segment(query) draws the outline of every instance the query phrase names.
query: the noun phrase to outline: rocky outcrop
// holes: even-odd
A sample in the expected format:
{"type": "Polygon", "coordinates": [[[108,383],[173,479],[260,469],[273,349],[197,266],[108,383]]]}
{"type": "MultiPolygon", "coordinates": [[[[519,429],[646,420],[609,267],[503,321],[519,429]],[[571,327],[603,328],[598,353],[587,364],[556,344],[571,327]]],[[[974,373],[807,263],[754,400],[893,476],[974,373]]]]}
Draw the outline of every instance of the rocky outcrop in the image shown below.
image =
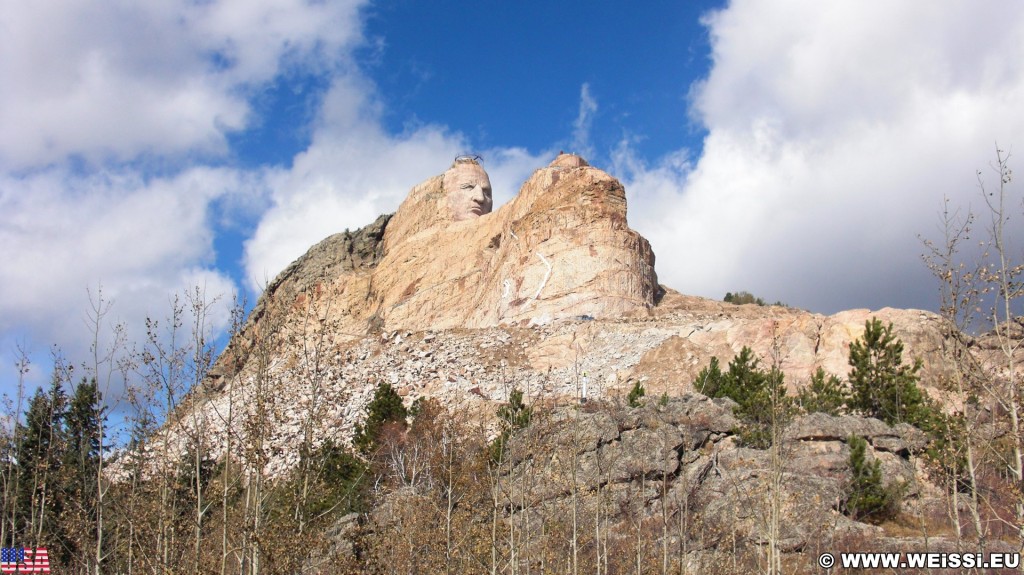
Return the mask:
{"type": "Polygon", "coordinates": [[[625,190],[617,180],[597,169],[559,158],[551,165],[535,172],[511,202],[494,212],[472,220],[457,222],[446,221],[435,206],[444,194],[437,177],[417,187],[403,203],[385,235],[385,255],[374,277],[375,312],[382,318],[385,329],[479,328],[500,325],[526,325],[579,316],[610,318],[650,313],[658,292],[653,253],[647,241],[627,226],[625,190]],[[434,214],[426,223],[422,214],[434,214]]]}
{"type": "MultiPolygon", "coordinates": [[[[439,175],[416,186],[393,217],[383,216],[366,228],[329,237],[283,271],[267,288],[245,326],[221,356],[207,381],[197,417],[180,418],[185,426],[201,422],[217,446],[232,432],[244,438],[244,428],[229,429],[222,416],[257,392],[271,395],[280,405],[269,411],[270,446],[283,454],[267,471],[280,472],[292,465],[295,444],[311,424],[315,438],[348,441],[377,382],[390,381],[408,401],[429,397],[492,422],[495,402],[506,401],[511,385],[520,388],[531,401],[557,403],[578,398],[586,380],[589,399],[612,399],[624,396],[635,381],[643,384],[650,396],[676,396],[701,389],[694,384],[698,372],[716,356],[724,365],[746,345],[765,363],[777,363],[792,390],[801,387],[817,367],[844,376],[850,343],[861,335],[866,320],[874,316],[893,324],[895,333],[906,345],[905,362],[922,359],[924,385],[937,385],[944,373],[940,318],[919,310],[855,310],[827,316],[779,306],[737,305],[684,295],[657,285],[649,243],[627,227],[625,194],[621,183],[576,156],[562,155],[530,177],[516,198],[496,211],[463,222],[445,219],[444,178],[439,175]]],[[[887,452],[899,453],[914,446],[894,445],[887,452]]]]}
{"type": "Polygon", "coordinates": [[[517,522],[519,514],[534,514],[532,525],[571,515],[574,504],[581,524],[590,525],[599,518],[610,532],[627,536],[648,522],[657,526],[654,536],[662,537],[661,526],[668,521],[672,549],[682,548],[681,535],[699,565],[702,547],[760,550],[770,535],[768,522],[771,505],[777,505],[780,515],[778,548],[787,553],[799,552],[825,540],[854,536],[882,538],[882,529],[852,520],[839,512],[850,480],[848,439],[855,434],[869,441],[868,458],[882,461],[885,483],[900,485],[905,498],[920,498],[912,455],[923,449],[919,431],[907,426],[891,427],[877,420],[814,414],[798,418],[788,426],[777,458],[769,451],[738,447],[733,431],[737,424],[728,402],[716,402],[698,394],[689,393],[663,401],[649,400],[640,408],[607,405],[589,412],[574,408],[556,409],[550,416],[519,432],[509,446],[511,464],[503,470],[498,489],[509,522],[517,522]],[[688,527],[681,530],[680,514],[687,515],[688,527]],[[777,490],[769,489],[769,482],[779,486],[777,490]]]}
{"type": "MultiPolygon", "coordinates": [[[[774,535],[779,548],[792,555],[849,537],[886,541],[881,529],[851,520],[839,512],[848,478],[849,437],[865,437],[888,482],[899,483],[918,508],[931,506],[938,489],[915,464],[928,439],[913,427],[848,416],[805,415],[788,424],[780,453],[740,447],[732,402],[703,397],[697,375],[716,356],[723,366],[744,347],[781,370],[791,391],[802,387],[818,367],[844,377],[850,348],[872,316],[891,324],[905,347],[904,362],[922,361],[922,383],[937,398],[946,373],[942,319],[922,310],[853,310],[827,316],[781,306],[737,305],[684,295],[658,284],[650,244],[627,226],[625,193],[620,182],[575,156],[562,155],[530,177],[514,200],[493,212],[455,222],[446,217],[445,178],[439,175],[416,186],[394,216],[384,216],[365,228],[328,237],[281,273],[267,288],[246,323],[219,358],[191,412],[170,422],[146,448],[183,454],[189,439],[201,436],[214,459],[231,452],[242,462],[254,431],[268,456],[259,473],[280,478],[296,465],[301,441],[348,443],[379,381],[391,383],[408,404],[428,397],[467,420],[489,440],[496,435],[495,408],[517,388],[537,410],[533,423],[513,438],[494,493],[502,500],[502,521],[557,525],[577,502],[583,516],[599,517],[616,537],[631,537],[685,517],[687,535],[657,536],[685,549],[696,571],[736,549],[764,549],[769,493],[786,518],[774,535]],[[626,408],[624,398],[635,382],[644,385],[649,399],[641,408],[626,408]]],[[[352,516],[331,537],[342,555],[357,530],[352,516]]],[[[970,342],[980,358],[997,353],[990,338],[970,342]]],[[[379,516],[404,505],[399,491],[373,512],[379,516]]],[[[892,539],[894,547],[914,545],[892,539]]]]}
{"type": "Polygon", "coordinates": [[[350,341],[383,330],[418,330],[540,324],[571,317],[616,318],[649,314],[661,292],[654,269],[654,255],[647,241],[627,226],[625,190],[619,181],[576,156],[563,153],[548,166],[535,172],[512,201],[495,212],[464,221],[452,221],[446,211],[444,178],[438,175],[414,187],[394,216],[382,216],[367,228],[328,237],[286,268],[264,291],[241,334],[235,337],[211,374],[210,386],[219,390],[225,377],[239,372],[246,362],[258,326],[308,335],[307,316],[315,316],[318,322],[330,326],[332,342],[350,341]]]}
{"type": "MultiPolygon", "coordinates": [[[[347,231],[330,236],[314,246],[305,254],[292,263],[269,284],[253,309],[239,334],[235,335],[210,371],[207,386],[219,390],[224,384],[225,379],[239,372],[249,360],[258,327],[264,322],[271,323],[268,314],[279,314],[283,304],[300,307],[311,297],[319,299],[323,294],[324,285],[340,278],[351,284],[360,284],[368,281],[369,272],[375,267],[383,254],[384,231],[392,215],[383,215],[371,224],[353,232],[347,231]]],[[[279,317],[273,323],[283,323],[279,317]]]]}

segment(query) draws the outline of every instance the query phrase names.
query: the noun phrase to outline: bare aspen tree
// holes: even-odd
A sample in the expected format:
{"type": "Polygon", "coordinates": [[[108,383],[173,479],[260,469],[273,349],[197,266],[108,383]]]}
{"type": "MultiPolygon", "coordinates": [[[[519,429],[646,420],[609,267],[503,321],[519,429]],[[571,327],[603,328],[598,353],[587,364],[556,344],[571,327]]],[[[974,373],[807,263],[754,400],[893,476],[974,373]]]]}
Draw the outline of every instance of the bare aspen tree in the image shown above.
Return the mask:
{"type": "Polygon", "coordinates": [[[213,363],[214,351],[209,339],[210,335],[207,320],[211,310],[219,298],[208,300],[202,288],[196,287],[186,293],[185,298],[189,309],[191,323],[189,348],[190,356],[187,366],[189,378],[189,408],[192,424],[189,430],[193,451],[190,463],[192,479],[193,500],[193,542],[192,567],[194,571],[199,571],[199,560],[202,555],[202,530],[205,515],[211,504],[204,499],[206,488],[204,478],[204,465],[209,447],[207,443],[208,428],[205,416],[201,414],[199,400],[203,394],[202,385],[213,363]]]}
{"type": "MultiPolygon", "coordinates": [[[[974,216],[969,210],[964,216],[950,207],[948,198],[944,198],[940,222],[941,243],[923,240],[928,252],[922,258],[939,283],[940,307],[943,345],[942,354],[949,380],[946,386],[962,400],[974,394],[988,395],[993,391],[985,382],[977,358],[971,353],[965,334],[971,330],[976,319],[975,312],[980,306],[981,288],[976,284],[983,271],[981,262],[970,266],[960,260],[961,246],[970,239],[974,216]]],[[[962,538],[960,515],[960,485],[966,482],[968,489],[966,504],[978,539],[978,551],[985,552],[988,529],[982,520],[978,481],[979,460],[978,456],[979,434],[982,424],[982,409],[969,407],[966,403],[962,415],[964,424],[963,429],[953,429],[947,425],[947,439],[950,445],[962,445],[965,466],[966,480],[961,479],[957,463],[958,451],[951,453],[949,489],[951,502],[950,513],[959,546],[962,538]]]]}
{"type": "Polygon", "coordinates": [[[324,395],[327,381],[332,340],[331,336],[336,332],[337,325],[330,321],[333,299],[329,293],[325,295],[324,278],[319,282],[314,282],[303,295],[306,304],[302,320],[301,337],[301,357],[298,363],[298,372],[294,378],[301,382],[305,405],[305,412],[300,425],[301,437],[299,448],[299,492],[295,502],[293,517],[296,521],[299,537],[305,535],[310,519],[308,509],[312,487],[322,471],[322,461],[319,466],[313,459],[316,443],[317,426],[322,420],[326,406],[324,395]]]}
{"type": "MultiPolygon", "coordinates": [[[[580,408],[578,400],[572,407],[572,443],[570,448],[571,454],[571,489],[572,497],[571,501],[572,511],[572,559],[571,563],[573,575],[578,575],[579,561],[579,539],[580,535],[579,522],[579,494],[578,475],[579,430],[580,408]]],[[[582,351],[579,343],[575,343],[574,376],[577,392],[579,398],[580,372],[580,355],[582,351]]]]}
{"type": "Polygon", "coordinates": [[[442,487],[445,505],[444,510],[444,527],[445,547],[444,551],[445,567],[445,572],[450,575],[455,567],[453,558],[455,549],[453,534],[453,517],[458,498],[456,492],[455,462],[456,454],[456,431],[450,417],[448,418],[442,430],[441,447],[444,466],[444,482],[442,487]]]}
{"type": "Polygon", "coordinates": [[[179,403],[186,390],[186,379],[185,366],[188,350],[181,340],[184,317],[184,307],[177,295],[170,302],[171,308],[164,324],[153,318],[146,318],[146,344],[137,361],[145,386],[140,395],[143,400],[140,405],[144,411],[151,411],[150,420],[163,423],[163,428],[158,437],[153,438],[157,445],[152,472],[157,482],[156,523],[152,553],[161,569],[170,570],[174,561],[177,532],[175,522],[178,501],[173,489],[177,451],[173,445],[172,430],[178,422],[176,418],[179,403]]]}
{"type": "Polygon", "coordinates": [[[18,525],[17,511],[19,507],[18,491],[20,474],[17,466],[16,455],[20,448],[21,439],[16,432],[18,421],[23,408],[25,379],[32,367],[29,355],[24,346],[19,344],[15,350],[15,367],[17,371],[17,384],[14,400],[4,394],[4,411],[8,424],[3,431],[4,439],[3,515],[0,519],[0,543],[14,548],[18,525]]]}
{"type": "MultiPolygon", "coordinates": [[[[241,375],[236,372],[231,374],[231,380],[226,384],[227,398],[227,414],[217,413],[225,426],[225,445],[223,459],[221,507],[221,546],[220,575],[226,575],[228,558],[233,550],[233,546],[229,546],[229,494],[236,478],[232,474],[233,450],[235,433],[234,426],[234,403],[236,390],[241,384],[241,375]]],[[[245,304],[236,300],[231,308],[230,341],[240,337],[244,324],[244,312],[245,304]]],[[[236,476],[241,478],[241,473],[236,476]]]]}
{"type": "Polygon", "coordinates": [[[128,419],[132,426],[124,466],[128,475],[126,493],[122,495],[122,506],[124,510],[121,520],[127,524],[127,539],[123,551],[127,573],[134,573],[137,550],[145,554],[147,550],[143,546],[142,541],[147,535],[148,497],[145,491],[146,476],[151,462],[148,456],[147,444],[156,432],[156,424],[151,411],[152,397],[147,395],[147,389],[133,384],[126,387],[126,399],[132,410],[128,419]]]}
{"type": "Polygon", "coordinates": [[[244,525],[243,532],[241,570],[253,575],[260,575],[263,567],[263,555],[266,550],[266,525],[268,501],[271,495],[266,472],[270,457],[270,448],[268,444],[274,412],[273,396],[279,382],[278,367],[275,363],[276,354],[280,348],[284,312],[280,309],[272,291],[264,291],[265,307],[261,318],[255,324],[251,334],[250,362],[254,367],[242,398],[245,408],[240,417],[245,439],[243,458],[245,464],[244,525]]]}
{"type": "MultiPolygon", "coordinates": [[[[667,471],[662,471],[660,505],[662,529],[661,542],[662,559],[661,564],[661,571],[662,575],[667,575],[669,568],[669,540],[670,536],[668,503],[669,475],[667,471]]],[[[673,452],[673,446],[666,443],[665,439],[666,435],[662,433],[662,454],[673,452]]],[[[682,461],[678,464],[682,467],[682,461]]]]}
{"type": "Polygon", "coordinates": [[[643,525],[643,510],[646,487],[646,474],[647,470],[643,468],[640,474],[640,486],[639,490],[640,498],[640,508],[631,510],[633,518],[635,519],[635,551],[634,555],[635,561],[635,571],[636,575],[641,575],[642,571],[643,551],[644,551],[642,527],[643,525]]]}
{"type": "Polygon", "coordinates": [[[595,459],[597,478],[597,485],[595,497],[594,535],[595,559],[595,574],[599,575],[603,572],[607,574],[607,568],[602,572],[602,556],[604,556],[605,565],[607,560],[607,528],[602,531],[602,523],[605,518],[603,511],[605,506],[604,474],[608,472],[606,471],[601,449],[595,451],[595,459]],[[602,555],[602,542],[605,544],[605,553],[602,555]]]}
{"type": "Polygon", "coordinates": [[[785,471],[783,450],[784,446],[783,433],[788,422],[788,409],[784,395],[781,366],[784,359],[782,351],[777,319],[772,321],[771,367],[768,376],[768,382],[770,418],[770,441],[769,452],[770,464],[768,492],[769,501],[768,524],[768,557],[767,574],[772,575],[781,574],[781,556],[779,547],[780,531],[782,520],[782,503],[783,480],[785,471]]]}
{"type": "MultiPolygon", "coordinates": [[[[687,481],[688,479],[685,467],[680,472],[678,481],[682,482],[677,490],[678,496],[676,501],[677,511],[676,533],[679,540],[678,547],[679,558],[678,573],[684,575],[687,571],[689,548],[690,516],[690,502],[691,490],[687,481]]],[[[691,430],[692,426],[691,416],[687,415],[682,435],[682,451],[680,455],[680,465],[683,465],[687,457],[687,450],[694,442],[691,430]]],[[[702,472],[695,474],[698,479],[710,469],[710,461],[702,472]]]]}
{"type": "MultiPolygon", "coordinates": [[[[102,286],[99,286],[95,295],[89,292],[90,308],[86,318],[86,325],[90,330],[92,338],[90,346],[92,361],[87,370],[95,381],[101,396],[111,401],[111,390],[116,376],[120,375],[122,380],[127,379],[127,371],[129,364],[124,362],[123,356],[127,342],[127,333],[124,324],[112,324],[108,326],[106,322],[113,302],[104,299],[102,286]],[[102,343],[105,331],[110,329],[110,341],[106,345],[102,343]]],[[[97,437],[99,456],[95,471],[95,537],[92,561],[94,575],[101,575],[105,559],[104,548],[104,516],[105,498],[110,486],[104,476],[104,458],[106,431],[102,407],[98,419],[97,437]]]]}
{"type": "Polygon", "coordinates": [[[980,171],[978,175],[980,189],[989,211],[990,221],[989,233],[991,254],[995,261],[985,268],[983,279],[991,288],[994,293],[995,301],[989,311],[990,319],[1001,357],[1000,371],[1005,379],[1005,392],[1000,401],[1009,415],[1012,452],[1008,465],[1017,493],[1015,504],[1015,524],[1021,549],[1024,550],[1024,474],[1024,437],[1021,432],[1020,413],[1020,377],[1016,360],[1016,355],[1024,340],[1017,332],[1020,328],[1017,324],[1014,306],[1024,289],[1021,279],[1024,266],[1014,261],[1006,232],[1006,225],[1011,216],[1009,209],[1009,185],[1012,181],[1012,171],[1009,166],[1010,153],[996,147],[996,162],[992,167],[998,178],[996,189],[987,189],[980,171]]]}

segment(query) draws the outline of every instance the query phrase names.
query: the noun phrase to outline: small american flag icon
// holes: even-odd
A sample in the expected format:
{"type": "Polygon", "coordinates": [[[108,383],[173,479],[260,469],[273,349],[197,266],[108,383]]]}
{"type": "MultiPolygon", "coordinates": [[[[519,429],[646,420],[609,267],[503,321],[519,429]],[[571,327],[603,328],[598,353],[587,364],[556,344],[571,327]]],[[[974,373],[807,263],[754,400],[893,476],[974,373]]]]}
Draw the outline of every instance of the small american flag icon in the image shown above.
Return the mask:
{"type": "Polygon", "coordinates": [[[47,548],[1,548],[0,553],[0,572],[5,573],[51,573],[47,548]]]}

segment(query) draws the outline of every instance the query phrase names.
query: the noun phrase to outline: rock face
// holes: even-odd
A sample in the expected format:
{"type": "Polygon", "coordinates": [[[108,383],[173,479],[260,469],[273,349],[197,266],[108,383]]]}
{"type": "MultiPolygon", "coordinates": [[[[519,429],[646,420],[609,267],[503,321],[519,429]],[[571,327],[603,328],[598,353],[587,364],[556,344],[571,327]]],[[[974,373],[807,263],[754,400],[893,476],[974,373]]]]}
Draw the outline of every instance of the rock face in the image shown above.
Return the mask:
{"type": "Polygon", "coordinates": [[[556,409],[550,416],[518,434],[508,447],[512,462],[501,474],[498,496],[511,511],[508,521],[515,522],[519,513],[534,513],[533,524],[571,515],[575,492],[582,524],[591,525],[594,517],[603,517],[612,533],[629,535],[647,521],[661,528],[663,516],[670,518],[671,548],[689,547],[694,562],[707,570],[714,556],[702,557],[700,538],[712,539],[728,533],[733,547],[748,552],[764,544],[768,531],[770,481],[779,484],[778,505],[783,518],[777,538],[779,549],[785,553],[803,550],[823,540],[823,534],[838,538],[860,534],[881,538],[882,529],[853,521],[839,512],[850,477],[848,440],[851,435],[862,435],[868,442],[868,457],[881,461],[886,482],[900,484],[907,498],[920,495],[911,455],[924,448],[914,428],[890,427],[879,420],[811,414],[791,422],[774,464],[769,451],[738,447],[732,434],[738,422],[726,405],[692,393],[660,402],[652,400],[638,408],[618,407],[588,413],[573,409],[556,409]],[[691,541],[680,542],[674,530],[681,510],[689,516],[691,541]]]}
{"type": "Polygon", "coordinates": [[[475,219],[453,222],[437,215],[445,192],[438,177],[416,187],[399,209],[385,233],[383,257],[373,278],[374,311],[383,321],[384,329],[480,328],[501,325],[528,325],[577,316],[608,318],[650,313],[658,291],[653,254],[647,241],[627,226],[625,193],[622,185],[608,174],[584,164],[576,166],[567,154],[532,175],[515,199],[498,210],[475,219]]]}
{"type": "MultiPolygon", "coordinates": [[[[213,372],[212,386],[221,387],[223,378],[243,368],[256,326],[265,321],[269,308],[277,307],[278,323],[291,324],[290,330],[301,331],[296,318],[304,312],[331,326],[331,341],[353,340],[381,330],[419,330],[538,324],[571,317],[608,318],[649,315],[660,293],[650,243],[627,226],[625,190],[617,180],[578,157],[563,153],[547,167],[536,171],[513,200],[495,212],[466,216],[462,207],[454,220],[450,198],[457,193],[444,188],[462,181],[450,175],[458,167],[415,186],[394,216],[383,216],[365,228],[328,237],[285,269],[265,290],[240,337],[235,338],[213,372]]],[[[490,212],[490,190],[487,182],[485,212],[490,212]]],[[[486,175],[475,163],[470,166],[486,182],[486,175]]]]}
{"type": "Polygon", "coordinates": [[[269,315],[279,314],[281,306],[300,307],[311,298],[320,298],[326,283],[344,278],[350,289],[341,291],[348,294],[350,299],[357,299],[369,281],[370,275],[383,255],[384,230],[390,220],[391,215],[382,215],[373,223],[354,232],[347,231],[330,236],[314,246],[304,255],[291,264],[270,283],[252,311],[240,334],[234,337],[209,374],[208,385],[218,388],[224,384],[224,380],[239,372],[250,358],[253,343],[258,329],[273,327],[262,323],[281,323],[270,319],[269,315]]]}
{"type": "MultiPolygon", "coordinates": [[[[271,393],[280,406],[272,410],[271,446],[287,454],[311,424],[315,438],[348,441],[377,382],[390,381],[408,401],[434,397],[446,405],[492,419],[495,402],[505,401],[513,384],[534,401],[555,403],[579,396],[584,377],[591,399],[623,397],[638,380],[652,397],[693,392],[696,374],[716,356],[724,365],[746,345],[765,363],[777,362],[791,390],[801,387],[818,367],[841,376],[846,375],[848,349],[872,315],[894,324],[894,332],[906,345],[906,362],[923,359],[925,384],[938,382],[944,373],[940,318],[918,310],[855,310],[827,316],[776,306],[737,305],[682,295],[657,284],[650,245],[626,225],[625,193],[619,181],[567,153],[533,174],[513,201],[491,213],[452,222],[441,175],[417,185],[393,217],[384,216],[365,228],[328,237],[287,268],[267,288],[245,326],[219,358],[205,386],[199,417],[217,444],[231,432],[221,416],[256,393],[271,393]]],[[[287,455],[274,461],[276,472],[294,464],[287,455]]]]}

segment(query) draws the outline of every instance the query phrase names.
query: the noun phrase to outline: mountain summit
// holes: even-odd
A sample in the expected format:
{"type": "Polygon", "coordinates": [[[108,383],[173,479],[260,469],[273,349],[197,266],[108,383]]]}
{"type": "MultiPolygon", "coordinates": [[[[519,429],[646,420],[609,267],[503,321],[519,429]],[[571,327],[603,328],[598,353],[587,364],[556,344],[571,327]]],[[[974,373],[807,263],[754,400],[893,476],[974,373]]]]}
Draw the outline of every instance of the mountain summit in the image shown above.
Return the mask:
{"type": "MultiPolygon", "coordinates": [[[[348,442],[378,381],[389,381],[408,401],[430,397],[456,409],[466,408],[486,419],[493,418],[494,402],[506,401],[513,385],[535,400],[556,401],[579,396],[582,373],[588,374],[590,398],[622,397],[635,382],[643,382],[649,393],[674,395],[693,390],[696,374],[716,356],[724,363],[746,346],[764,361],[776,361],[791,389],[803,386],[817,368],[844,376],[850,342],[860,337],[870,316],[892,324],[911,356],[925,359],[924,380],[933,381],[943,362],[935,360],[943,343],[937,315],[917,310],[854,310],[826,316],[781,306],[736,305],[680,294],[658,284],[650,243],[627,225],[625,191],[620,182],[578,156],[562,153],[549,165],[534,172],[511,202],[492,212],[489,179],[476,158],[460,157],[446,172],[416,185],[393,216],[382,216],[364,229],[329,236],[293,263],[268,286],[244,326],[218,360],[206,382],[199,418],[210,422],[213,438],[224,437],[228,427],[214,415],[229,410],[228,402],[267,392],[287,403],[273,414],[275,441],[287,452],[307,414],[295,406],[309,401],[321,407],[314,424],[333,439],[348,442]]],[[[284,470],[291,462],[286,457],[274,464],[284,470]]]]}

